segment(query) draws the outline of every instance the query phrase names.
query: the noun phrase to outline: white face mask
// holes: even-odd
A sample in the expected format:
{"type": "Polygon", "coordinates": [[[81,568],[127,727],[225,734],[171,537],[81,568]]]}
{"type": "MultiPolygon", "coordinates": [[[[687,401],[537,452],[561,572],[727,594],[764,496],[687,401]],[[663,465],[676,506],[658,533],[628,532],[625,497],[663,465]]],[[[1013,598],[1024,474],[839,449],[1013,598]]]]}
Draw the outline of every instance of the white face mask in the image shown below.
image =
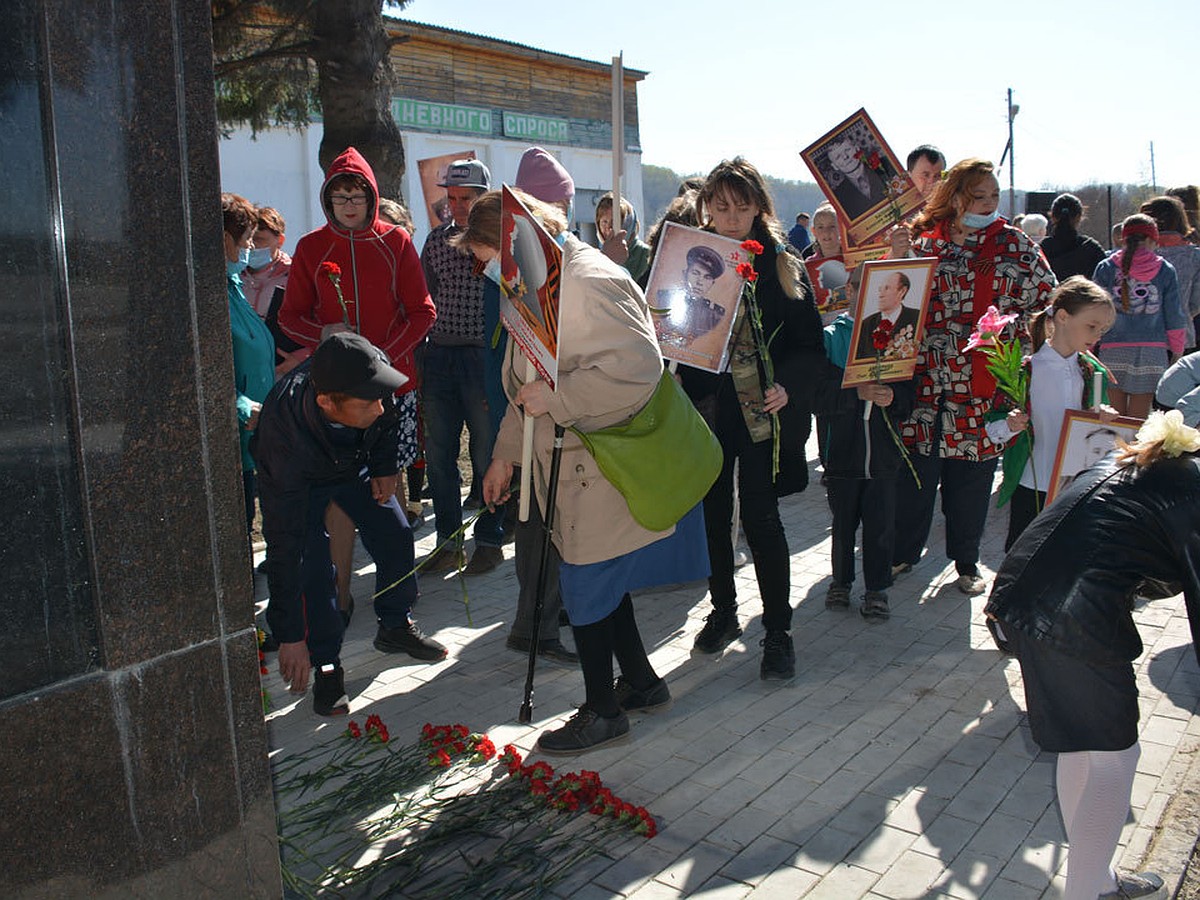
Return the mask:
{"type": "Polygon", "coordinates": [[[968,228],[975,229],[979,229],[989,227],[999,217],[998,210],[988,214],[982,214],[964,213],[961,220],[963,225],[968,228]]]}

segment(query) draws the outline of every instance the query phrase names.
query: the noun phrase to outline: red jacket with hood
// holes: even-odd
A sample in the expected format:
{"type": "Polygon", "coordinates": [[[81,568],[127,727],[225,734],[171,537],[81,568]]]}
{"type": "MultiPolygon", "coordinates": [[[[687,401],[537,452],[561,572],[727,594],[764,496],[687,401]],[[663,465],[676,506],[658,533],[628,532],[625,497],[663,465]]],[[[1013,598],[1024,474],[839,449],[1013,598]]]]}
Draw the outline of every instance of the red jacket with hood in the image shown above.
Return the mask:
{"type": "Polygon", "coordinates": [[[340,285],[350,326],[388,354],[393,366],[409,378],[397,393],[413,390],[417,384],[413,352],[435,321],[436,315],[418,256],[406,230],[382,221],[378,215],[378,187],[371,167],[357,150],[350,146],[329,167],[320,195],[328,224],[302,237],[295,248],[285,296],[277,318],[282,331],[302,346],[315,350],[325,325],[343,322],[343,311],[333,281],[319,269],[323,262],[335,262],[341,269],[340,285]],[[338,223],[328,197],[330,181],[342,173],[362,176],[369,183],[366,228],[348,231],[338,223]]]}

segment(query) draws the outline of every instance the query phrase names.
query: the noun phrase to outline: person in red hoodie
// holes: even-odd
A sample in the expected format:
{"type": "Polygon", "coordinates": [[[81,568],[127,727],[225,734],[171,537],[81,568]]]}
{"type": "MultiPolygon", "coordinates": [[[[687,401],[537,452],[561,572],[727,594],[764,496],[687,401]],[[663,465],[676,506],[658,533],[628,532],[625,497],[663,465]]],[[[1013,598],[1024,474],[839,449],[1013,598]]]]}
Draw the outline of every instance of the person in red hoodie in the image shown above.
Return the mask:
{"type": "MultiPolygon", "coordinates": [[[[281,331],[310,353],[325,337],[344,330],[360,333],[387,355],[392,366],[408,378],[394,398],[399,412],[398,463],[402,470],[417,459],[417,421],[415,348],[423,342],[436,317],[419,258],[407,231],[380,218],[378,185],[370,165],[356,149],[350,146],[331,163],[319,195],[328,224],[303,236],[297,244],[278,321],[281,331]]],[[[350,571],[354,545],[354,524],[344,512],[331,503],[326,522],[334,566],[340,571],[350,571]]],[[[353,598],[347,593],[337,599],[347,624],[353,609],[353,598]]]]}

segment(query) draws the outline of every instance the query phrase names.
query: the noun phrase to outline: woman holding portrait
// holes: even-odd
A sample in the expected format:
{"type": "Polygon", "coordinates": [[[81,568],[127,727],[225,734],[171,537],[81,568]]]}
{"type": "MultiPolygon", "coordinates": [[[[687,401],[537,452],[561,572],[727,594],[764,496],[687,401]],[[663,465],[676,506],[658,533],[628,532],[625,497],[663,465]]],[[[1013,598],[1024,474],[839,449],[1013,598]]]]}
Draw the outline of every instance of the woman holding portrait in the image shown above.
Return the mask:
{"type": "Polygon", "coordinates": [[[1016,313],[1018,333],[1024,335],[1027,317],[1045,305],[1056,280],[1038,246],[1020,230],[1010,227],[998,214],[1000,191],[993,164],[971,157],[949,169],[913,225],[915,255],[938,258],[926,321],[926,330],[917,357],[917,397],[913,413],[900,430],[919,481],[902,475],[898,484],[894,575],[909,571],[920,558],[930,531],[939,483],[946,522],[946,554],[956,563],[958,589],[969,596],[982,593],[985,588],[977,563],[997,461],[1004,448],[988,439],[984,416],[990,411],[996,387],[982,352],[966,350],[969,337],[986,310],[993,305],[1002,313],[1016,313]]]}

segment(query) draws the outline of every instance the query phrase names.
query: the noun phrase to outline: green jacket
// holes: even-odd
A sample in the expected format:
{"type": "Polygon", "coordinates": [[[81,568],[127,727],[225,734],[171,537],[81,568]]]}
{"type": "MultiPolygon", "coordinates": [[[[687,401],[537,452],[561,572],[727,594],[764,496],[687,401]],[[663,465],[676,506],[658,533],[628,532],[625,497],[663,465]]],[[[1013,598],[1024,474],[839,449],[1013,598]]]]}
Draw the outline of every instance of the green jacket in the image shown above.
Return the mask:
{"type": "MultiPolygon", "coordinates": [[[[998,493],[997,507],[1002,507],[1011,497],[1015,491],[1030,457],[1035,438],[1031,422],[1004,450],[1002,458],[1002,483],[998,493]]],[[[1097,405],[1093,395],[1094,374],[1098,371],[1102,373],[1100,403],[1108,403],[1108,383],[1112,376],[1107,368],[1088,352],[1079,352],[1078,361],[1084,382],[1082,407],[1088,409],[1097,405]]],[[[987,421],[994,421],[1006,416],[1013,406],[998,405],[986,416],[987,421]]],[[[1030,357],[1026,356],[1022,362],[1028,375],[1031,369],[1030,357]]],[[[1031,412],[1028,397],[1025,412],[1031,412]]]]}

